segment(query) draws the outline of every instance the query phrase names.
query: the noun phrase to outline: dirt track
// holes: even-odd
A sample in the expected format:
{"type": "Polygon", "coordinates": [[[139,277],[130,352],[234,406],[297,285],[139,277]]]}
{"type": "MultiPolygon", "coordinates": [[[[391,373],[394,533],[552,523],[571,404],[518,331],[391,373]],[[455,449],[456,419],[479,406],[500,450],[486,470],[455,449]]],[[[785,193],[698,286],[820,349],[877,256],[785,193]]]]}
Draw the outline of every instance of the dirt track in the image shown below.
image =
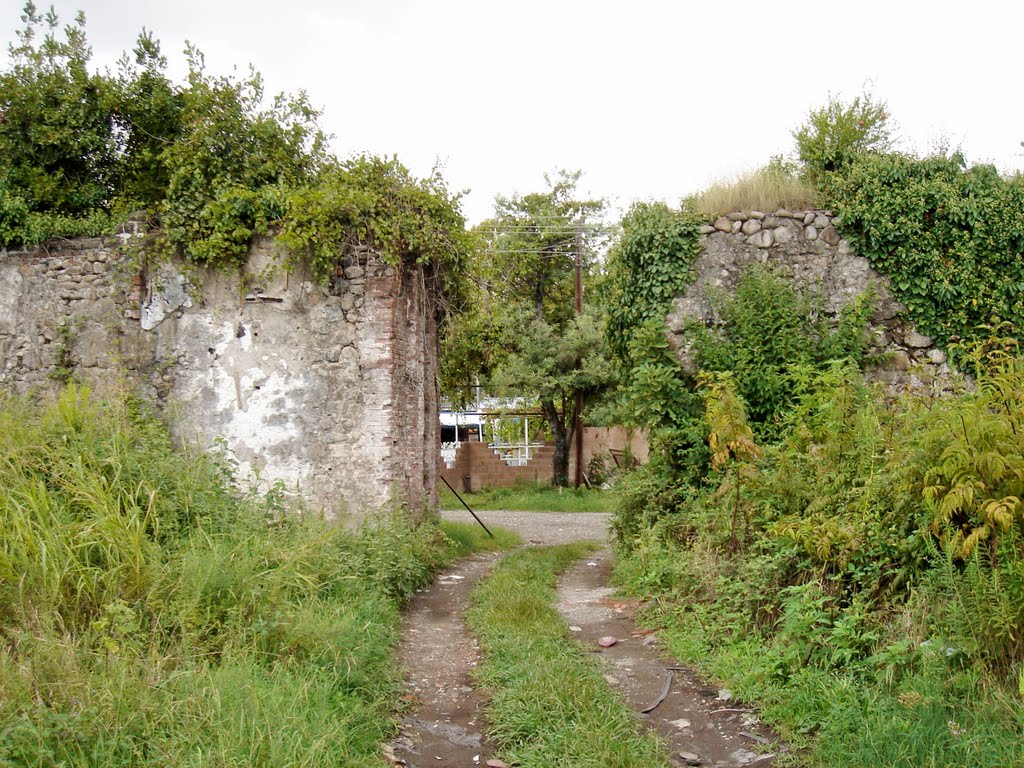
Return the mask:
{"type": "MultiPolygon", "coordinates": [[[[611,555],[606,547],[571,570],[560,582],[558,607],[577,639],[601,658],[609,685],[616,689],[641,720],[659,732],[674,765],[733,766],[771,766],[773,758],[771,734],[762,729],[752,709],[732,700],[729,693],[706,685],[691,672],[662,657],[656,636],[638,630],[633,622],[634,604],[616,599],[608,583],[611,555]],[[649,715],[640,712],[659,698],[671,673],[667,696],[649,715]],[[597,639],[612,636],[619,641],[607,649],[597,645],[597,639]]],[[[485,694],[474,689],[472,672],[479,660],[477,646],[461,621],[472,589],[501,556],[492,554],[468,558],[440,577],[434,586],[416,596],[406,613],[399,656],[406,673],[406,696],[411,708],[392,747],[394,762],[416,768],[431,766],[483,766],[496,753],[485,737],[486,725],[481,713],[485,694]]],[[[607,543],[608,514],[597,513],[480,512],[485,523],[517,531],[528,545],[550,545],[585,540],[607,543]]],[[[468,512],[442,512],[447,519],[474,522],[468,512]]]]}

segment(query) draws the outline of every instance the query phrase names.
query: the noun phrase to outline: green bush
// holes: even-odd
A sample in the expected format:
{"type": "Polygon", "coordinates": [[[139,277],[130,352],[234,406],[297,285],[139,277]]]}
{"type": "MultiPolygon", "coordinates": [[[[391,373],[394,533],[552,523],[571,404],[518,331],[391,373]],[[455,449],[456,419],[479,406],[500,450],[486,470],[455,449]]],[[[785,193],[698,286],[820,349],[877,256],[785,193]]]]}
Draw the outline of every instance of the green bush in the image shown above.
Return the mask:
{"type": "Polygon", "coordinates": [[[877,101],[867,92],[848,103],[832,98],[826,106],[810,111],[804,124],[793,132],[798,155],[810,177],[820,182],[826,181],[829,174],[843,170],[857,158],[869,153],[883,153],[893,145],[886,103],[877,101]]]}
{"type": "MultiPolygon", "coordinates": [[[[795,735],[819,732],[815,748],[826,765],[844,765],[848,751],[888,764],[931,766],[969,762],[995,766],[1022,759],[1013,724],[1024,718],[1019,689],[1024,664],[1022,596],[1024,592],[1024,508],[1021,504],[1019,425],[1024,369],[1019,362],[1002,359],[978,380],[977,390],[940,401],[911,395],[887,406],[863,384],[850,362],[801,376],[795,403],[781,423],[779,442],[763,444],[763,455],[744,476],[736,469],[711,476],[711,486],[681,494],[665,475],[648,474],[644,517],[624,516],[617,529],[626,542],[620,549],[619,577],[645,598],[659,597],[664,607],[655,620],[666,624],[674,646],[765,705],[795,735]],[[749,519],[749,533],[736,548],[729,511],[735,495],[749,519]],[[927,733],[936,740],[925,749],[915,742],[927,733]]],[[[729,440],[729,431],[711,421],[711,442],[729,440]]]]}
{"type": "Polygon", "coordinates": [[[987,337],[993,316],[1020,328],[1024,318],[1024,177],[1002,178],[991,165],[966,167],[961,156],[920,158],[889,154],[862,156],[834,180],[830,203],[841,218],[843,235],[849,238],[855,252],[869,259],[873,267],[890,277],[894,295],[907,306],[915,327],[944,347],[954,342],[977,342],[987,337]]]}

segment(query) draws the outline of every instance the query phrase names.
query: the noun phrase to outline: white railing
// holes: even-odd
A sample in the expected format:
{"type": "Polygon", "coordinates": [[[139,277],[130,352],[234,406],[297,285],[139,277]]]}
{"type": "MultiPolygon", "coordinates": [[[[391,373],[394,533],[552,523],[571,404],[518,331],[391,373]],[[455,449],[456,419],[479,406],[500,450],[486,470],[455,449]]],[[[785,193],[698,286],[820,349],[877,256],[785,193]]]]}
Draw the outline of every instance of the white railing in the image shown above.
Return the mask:
{"type": "Polygon", "coordinates": [[[459,444],[458,440],[453,442],[441,442],[441,456],[447,468],[450,469],[454,467],[456,456],[456,454],[459,444]]]}
{"type": "Polygon", "coordinates": [[[543,445],[542,443],[528,443],[524,444],[489,444],[489,447],[493,449],[496,455],[509,466],[526,466],[529,461],[543,445]]]}

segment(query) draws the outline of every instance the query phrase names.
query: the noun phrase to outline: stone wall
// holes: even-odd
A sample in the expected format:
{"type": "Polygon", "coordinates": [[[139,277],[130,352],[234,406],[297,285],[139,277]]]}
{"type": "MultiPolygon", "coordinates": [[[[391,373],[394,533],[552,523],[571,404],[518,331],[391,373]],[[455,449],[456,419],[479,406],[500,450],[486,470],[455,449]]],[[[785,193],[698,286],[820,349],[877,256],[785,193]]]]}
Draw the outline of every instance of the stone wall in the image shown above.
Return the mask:
{"type": "Polygon", "coordinates": [[[18,392],[53,391],[62,366],[99,392],[129,386],[160,405],[177,437],[206,448],[221,441],[238,463],[242,479],[256,477],[263,488],[279,481],[290,491],[332,514],[345,510],[355,516],[396,499],[415,509],[436,503],[437,400],[436,379],[437,334],[431,293],[422,268],[396,270],[365,249],[351,249],[328,285],[317,285],[303,265],[284,271],[272,239],[255,242],[244,271],[228,273],[169,263],[147,269],[124,251],[139,239],[126,233],[119,238],[78,240],[46,249],[0,254],[0,386],[18,392]]]}
{"type": "Polygon", "coordinates": [[[848,302],[869,289],[874,297],[874,309],[871,319],[871,357],[879,361],[868,370],[868,377],[894,389],[945,391],[951,387],[954,377],[943,350],[936,347],[930,338],[917,333],[905,317],[906,308],[893,297],[888,279],[871,268],[866,258],[853,254],[849,242],[841,237],[840,222],[825,210],[793,212],[782,210],[769,214],[755,211],[731,213],[700,229],[703,249],[693,268],[695,279],[683,296],[676,298],[667,321],[683,365],[692,365],[683,335],[684,325],[695,320],[711,326],[717,322],[712,296],[731,291],[746,268],[754,264],[767,264],[795,281],[801,287],[819,293],[826,313],[836,318],[848,302]]]}

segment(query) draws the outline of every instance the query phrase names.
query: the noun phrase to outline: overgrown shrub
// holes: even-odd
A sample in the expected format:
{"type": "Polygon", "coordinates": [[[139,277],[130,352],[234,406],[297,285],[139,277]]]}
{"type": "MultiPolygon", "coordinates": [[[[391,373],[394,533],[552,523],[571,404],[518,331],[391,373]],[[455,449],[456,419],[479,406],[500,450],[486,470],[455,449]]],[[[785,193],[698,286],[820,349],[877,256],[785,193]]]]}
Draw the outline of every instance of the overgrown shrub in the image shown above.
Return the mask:
{"type": "Polygon", "coordinates": [[[367,243],[395,265],[401,262],[424,264],[445,299],[441,311],[462,307],[462,266],[469,244],[458,202],[437,173],[425,180],[417,180],[395,159],[360,157],[341,162],[326,153],[326,138],[318,127],[319,114],[304,93],[266,98],[262,78],[254,69],[242,78],[209,75],[201,52],[191,46],[187,51],[187,82],[174,84],[166,75],[167,61],[152,34],[142,30],[132,55],[121,58],[118,74],[92,72],[83,16],[61,31],[55,11],[42,16],[27,2],[9,69],[0,74],[0,246],[39,244],[51,238],[110,233],[132,213],[143,209],[160,225],[158,241],[198,264],[231,269],[242,266],[254,236],[280,233],[293,258],[309,258],[318,280],[330,280],[346,246],[367,243]]]}
{"type": "Polygon", "coordinates": [[[355,532],[309,513],[282,515],[277,498],[238,491],[231,466],[200,454],[175,452],[159,422],[134,402],[96,402],[73,384],[48,408],[9,396],[0,401],[0,532],[0,761],[3,765],[162,766],[200,762],[227,766],[378,765],[378,745],[391,729],[390,713],[397,681],[391,654],[401,602],[451,556],[451,545],[433,524],[412,528],[405,514],[384,515],[355,532]]]}

